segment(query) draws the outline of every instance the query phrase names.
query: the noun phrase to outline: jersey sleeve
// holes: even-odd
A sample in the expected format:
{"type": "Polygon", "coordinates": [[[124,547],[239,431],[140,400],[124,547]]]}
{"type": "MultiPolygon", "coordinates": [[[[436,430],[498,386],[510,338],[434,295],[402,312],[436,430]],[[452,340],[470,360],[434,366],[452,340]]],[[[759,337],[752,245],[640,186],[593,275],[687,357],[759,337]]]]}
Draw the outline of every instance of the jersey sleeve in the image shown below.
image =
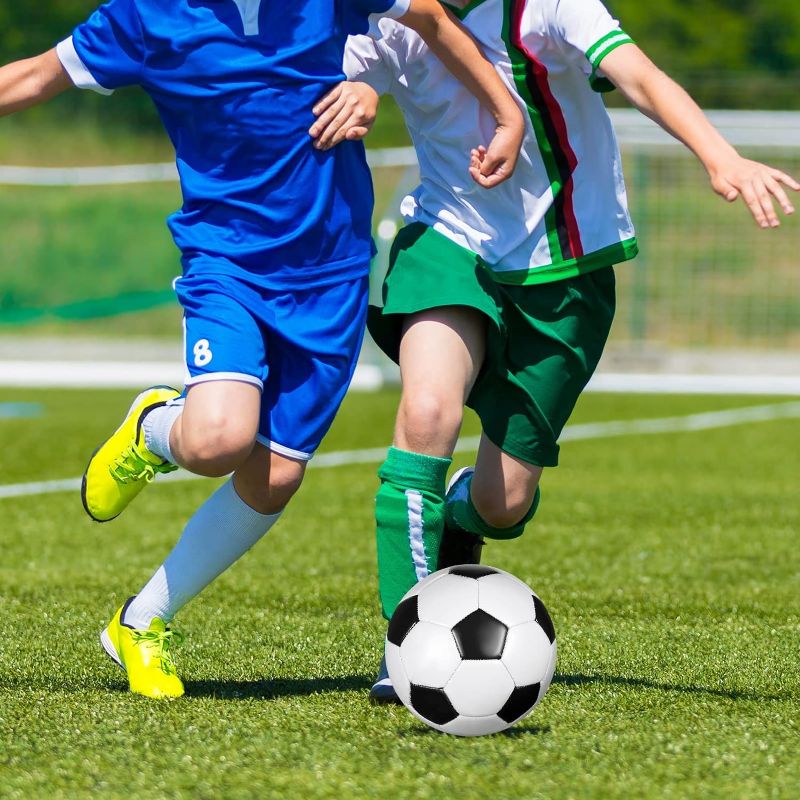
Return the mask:
{"type": "Polygon", "coordinates": [[[615,88],[611,82],[603,76],[600,67],[602,60],[619,46],[634,42],[621,28],[619,21],[613,18],[601,0],[556,0],[551,6],[551,18],[548,22],[552,35],[567,47],[573,49],[585,57],[580,60],[583,69],[589,78],[592,88],[598,91],[609,91],[615,88]]]}
{"type": "Polygon", "coordinates": [[[356,0],[356,3],[364,13],[370,16],[398,18],[403,16],[409,11],[412,0],[356,0]]]}
{"type": "Polygon", "coordinates": [[[86,22],[76,27],[71,37],[60,42],[56,49],[62,64],[76,87],[93,90],[102,94],[111,94],[115,89],[140,82],[146,51],[142,26],[134,0],[111,0],[95,11],[86,22]]]}
{"type": "Polygon", "coordinates": [[[349,0],[346,6],[345,18],[347,22],[345,31],[352,35],[356,34],[377,33],[377,26],[381,18],[386,17],[397,19],[405,15],[409,10],[413,0],[349,0]]]}
{"type": "Polygon", "coordinates": [[[392,76],[388,65],[382,57],[379,49],[374,39],[368,36],[362,35],[349,37],[346,45],[343,68],[348,80],[367,83],[380,95],[388,93],[391,85],[392,76]]]}

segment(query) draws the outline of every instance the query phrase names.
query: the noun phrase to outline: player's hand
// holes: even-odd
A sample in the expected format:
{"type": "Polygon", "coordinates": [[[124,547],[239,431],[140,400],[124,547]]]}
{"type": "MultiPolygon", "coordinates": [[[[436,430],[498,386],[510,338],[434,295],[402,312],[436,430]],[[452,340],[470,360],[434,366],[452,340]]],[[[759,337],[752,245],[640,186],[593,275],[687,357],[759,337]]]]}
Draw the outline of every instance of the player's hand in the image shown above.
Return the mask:
{"type": "Polygon", "coordinates": [[[376,120],[379,101],[379,95],[367,83],[346,81],[339,84],[319,101],[312,109],[317,119],[308,132],[314,140],[314,147],[320,150],[328,150],[345,140],[350,141],[364,139],[376,120]]]}
{"type": "Polygon", "coordinates": [[[524,134],[524,125],[510,125],[508,126],[499,126],[495,135],[488,148],[481,146],[471,151],[470,158],[469,172],[474,181],[483,188],[494,188],[512,176],[517,162],[524,134]]]}
{"type": "Polygon", "coordinates": [[[763,228],[776,228],[780,223],[772,201],[777,201],[783,212],[788,215],[794,213],[794,208],[783,186],[795,191],[800,191],[800,184],[790,176],[765,164],[743,158],[738,155],[709,170],[712,187],[720,195],[729,202],[733,202],[740,197],[744,200],[756,222],[763,228]]]}

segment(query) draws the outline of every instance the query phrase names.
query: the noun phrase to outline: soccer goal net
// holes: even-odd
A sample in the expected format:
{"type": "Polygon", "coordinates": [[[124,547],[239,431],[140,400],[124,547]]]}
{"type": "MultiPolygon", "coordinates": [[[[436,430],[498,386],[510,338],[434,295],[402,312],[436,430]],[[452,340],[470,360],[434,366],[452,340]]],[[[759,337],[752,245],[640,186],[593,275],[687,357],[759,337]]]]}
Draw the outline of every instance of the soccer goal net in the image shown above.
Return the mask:
{"type": "MultiPolygon", "coordinates": [[[[741,201],[731,208],[712,192],[703,168],[688,151],[649,120],[634,110],[613,110],[612,116],[623,156],[629,199],[640,245],[639,257],[617,268],[619,311],[611,342],[612,348],[656,351],[674,348],[795,351],[800,345],[800,217],[786,219],[777,230],[759,230],[741,201]]],[[[711,119],[743,154],[766,162],[796,176],[800,173],[800,113],[710,112],[711,119]]],[[[398,151],[392,164],[385,157],[375,168],[377,186],[394,184],[395,191],[381,193],[387,200],[379,210],[376,229],[381,253],[374,275],[378,278],[391,238],[400,223],[396,213],[400,197],[417,181],[412,151],[398,151]]]]}
{"type": "MultiPolygon", "coordinates": [[[[705,349],[715,353],[752,351],[795,352],[800,344],[800,215],[789,219],[777,230],[759,230],[741,202],[731,207],[713,193],[701,167],[688,151],[635,111],[617,110],[611,112],[623,154],[631,207],[641,247],[640,257],[618,268],[619,309],[609,351],[660,352],[705,349]]],[[[129,167],[101,167],[53,170],[0,167],[0,213],[3,247],[0,263],[0,332],[32,330],[51,319],[80,321],[126,314],[125,329],[146,334],[151,324],[137,326],[132,316],[175,304],[170,285],[179,265],[163,219],[180,204],[174,166],[158,164],[129,167]]],[[[800,113],[711,112],[712,120],[741,152],[800,176],[800,113]]],[[[378,285],[386,263],[390,241],[400,224],[398,209],[403,195],[416,184],[417,172],[413,149],[370,150],[377,197],[375,228],[379,249],[373,284],[378,285]]],[[[171,317],[163,325],[163,331],[179,329],[171,317]]]]}

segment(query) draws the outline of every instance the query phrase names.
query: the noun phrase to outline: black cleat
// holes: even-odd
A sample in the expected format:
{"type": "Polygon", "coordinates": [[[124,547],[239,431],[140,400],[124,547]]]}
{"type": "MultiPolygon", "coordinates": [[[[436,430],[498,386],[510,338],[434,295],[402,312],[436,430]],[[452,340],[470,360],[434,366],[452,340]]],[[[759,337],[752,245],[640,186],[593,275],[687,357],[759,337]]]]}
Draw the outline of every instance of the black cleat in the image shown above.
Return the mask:
{"type": "MultiPolygon", "coordinates": [[[[440,548],[437,566],[437,570],[463,564],[480,564],[482,551],[485,542],[481,537],[457,527],[445,523],[443,536],[440,548]]],[[[447,488],[447,496],[448,500],[458,493],[465,481],[466,477],[474,472],[474,467],[467,467],[455,472],[447,488]]]]}

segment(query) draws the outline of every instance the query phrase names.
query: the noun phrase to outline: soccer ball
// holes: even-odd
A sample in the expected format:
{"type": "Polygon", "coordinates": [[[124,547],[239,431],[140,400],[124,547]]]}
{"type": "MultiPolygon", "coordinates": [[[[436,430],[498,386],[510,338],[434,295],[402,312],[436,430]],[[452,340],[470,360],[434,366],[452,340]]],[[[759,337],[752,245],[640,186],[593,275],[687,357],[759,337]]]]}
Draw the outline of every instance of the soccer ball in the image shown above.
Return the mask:
{"type": "Polygon", "coordinates": [[[554,626],[542,601],[523,581],[497,568],[480,565],[461,565],[437,571],[413,587],[399,604],[389,623],[385,647],[386,663],[390,679],[400,699],[417,718],[439,731],[461,736],[475,736],[501,732],[532,712],[549,687],[556,663],[556,644],[554,626]]]}

